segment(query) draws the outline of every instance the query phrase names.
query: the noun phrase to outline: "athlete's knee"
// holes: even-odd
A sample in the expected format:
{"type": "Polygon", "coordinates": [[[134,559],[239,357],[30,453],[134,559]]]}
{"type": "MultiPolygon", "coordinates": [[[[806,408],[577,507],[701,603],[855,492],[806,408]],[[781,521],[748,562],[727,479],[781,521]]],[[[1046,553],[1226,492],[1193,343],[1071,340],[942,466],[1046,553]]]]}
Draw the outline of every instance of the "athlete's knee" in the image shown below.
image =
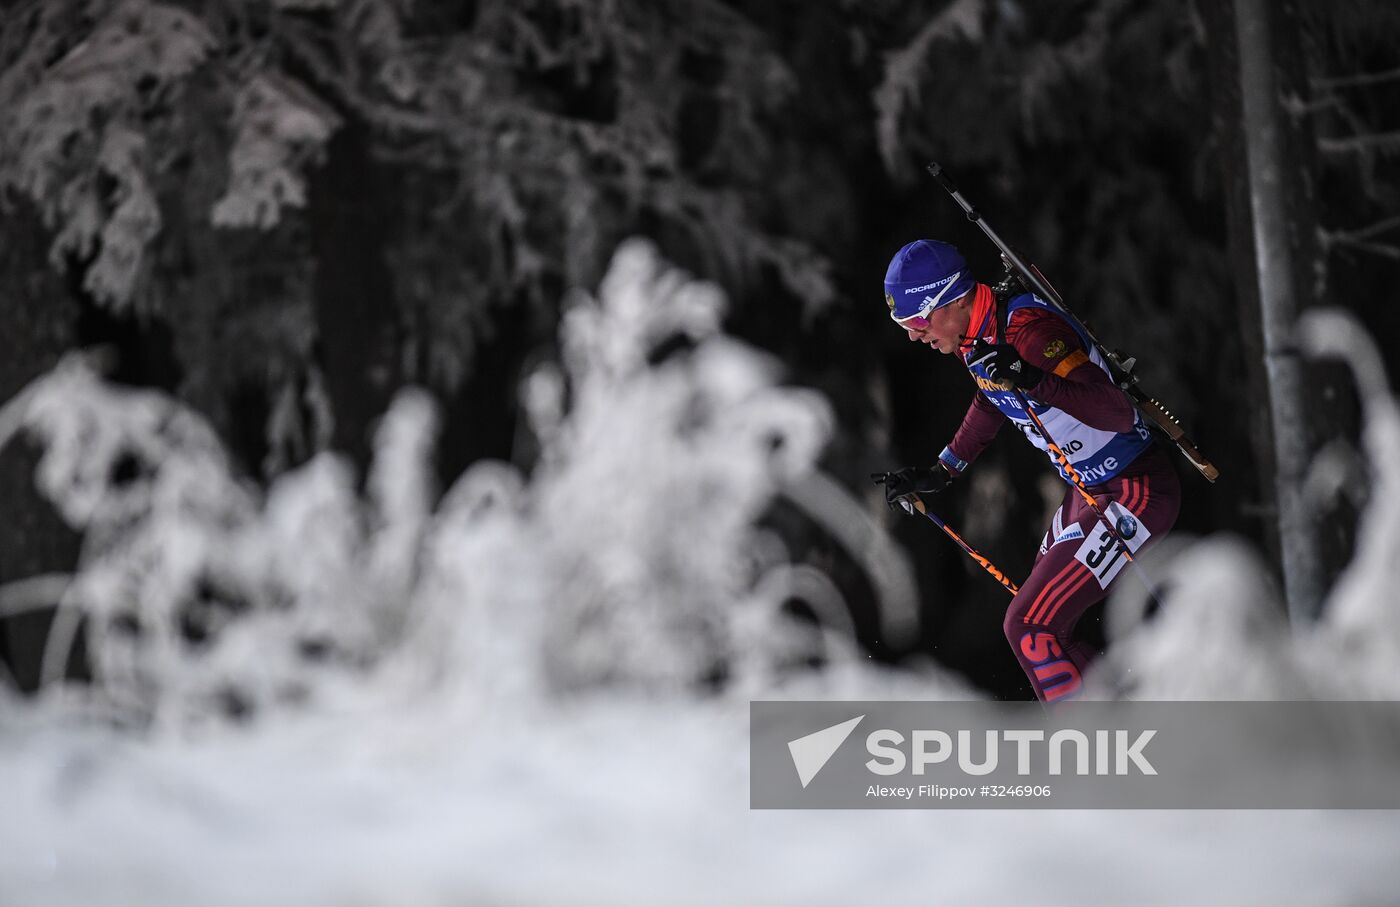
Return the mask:
{"type": "Polygon", "coordinates": [[[1025,620],[1031,602],[1030,597],[1019,594],[1013,598],[1007,610],[1003,620],[1003,630],[1007,640],[1014,647],[1018,644],[1021,634],[1029,627],[1025,620]]]}

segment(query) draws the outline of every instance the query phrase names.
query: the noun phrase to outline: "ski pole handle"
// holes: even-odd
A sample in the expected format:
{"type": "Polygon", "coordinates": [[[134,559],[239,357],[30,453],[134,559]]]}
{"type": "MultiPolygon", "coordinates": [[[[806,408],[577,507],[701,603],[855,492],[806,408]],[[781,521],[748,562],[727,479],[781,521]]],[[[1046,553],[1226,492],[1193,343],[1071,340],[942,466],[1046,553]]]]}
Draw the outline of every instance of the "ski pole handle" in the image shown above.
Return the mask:
{"type": "MultiPolygon", "coordinates": [[[[900,504],[907,513],[912,514],[917,512],[928,516],[924,502],[913,492],[900,498],[900,504]]],[[[889,473],[871,473],[872,481],[876,484],[885,485],[889,477],[889,473]]]]}
{"type": "MultiPolygon", "coordinates": [[[[1019,592],[1019,586],[1011,580],[993,563],[969,544],[940,518],[927,508],[921,498],[916,494],[912,493],[900,502],[911,515],[916,512],[926,517],[942,530],[945,534],[1013,596],[1019,592]]],[[[871,479],[877,484],[886,484],[889,473],[871,473],[871,479]]]]}

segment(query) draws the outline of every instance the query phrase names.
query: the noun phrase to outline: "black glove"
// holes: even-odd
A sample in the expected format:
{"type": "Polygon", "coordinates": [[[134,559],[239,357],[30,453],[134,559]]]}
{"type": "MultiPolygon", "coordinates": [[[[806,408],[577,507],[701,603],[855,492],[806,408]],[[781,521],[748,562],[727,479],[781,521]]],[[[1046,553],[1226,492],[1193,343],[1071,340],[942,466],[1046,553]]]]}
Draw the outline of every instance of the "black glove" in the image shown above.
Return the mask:
{"type": "Polygon", "coordinates": [[[953,482],[953,477],[942,465],[933,467],[905,467],[889,473],[877,474],[872,477],[876,482],[882,482],[885,486],[887,504],[893,509],[904,507],[906,498],[913,494],[932,494],[940,492],[953,482]]]}
{"type": "Polygon", "coordinates": [[[981,365],[991,380],[1003,386],[1013,386],[1022,390],[1028,390],[1039,384],[1044,375],[1043,371],[1022,359],[1011,344],[1005,343],[994,345],[979,339],[973,343],[971,358],[967,365],[981,365]]]}

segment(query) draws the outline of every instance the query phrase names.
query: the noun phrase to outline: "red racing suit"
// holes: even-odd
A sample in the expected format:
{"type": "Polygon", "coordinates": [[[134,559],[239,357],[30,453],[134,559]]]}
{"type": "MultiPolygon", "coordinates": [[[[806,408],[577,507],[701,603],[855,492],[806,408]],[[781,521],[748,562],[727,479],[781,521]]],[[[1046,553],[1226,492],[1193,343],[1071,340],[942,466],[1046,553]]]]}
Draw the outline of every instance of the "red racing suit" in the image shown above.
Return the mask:
{"type": "MultiPolygon", "coordinates": [[[[1034,296],[1026,295],[1009,300],[1005,339],[1025,361],[1045,372],[1041,381],[1024,393],[1057,445],[1064,450],[1096,500],[1134,552],[1162,538],[1175,523],[1180,503],[1180,485],[1168,453],[1155,441],[1125,393],[1114,383],[1104,362],[1078,324],[1034,296]]],[[[1034,567],[1011,602],[1003,624],[1006,637],[1039,699],[1048,702],[1075,696],[1081,689],[1083,671],[1095,653],[1073,639],[1074,626],[1087,608],[1102,600],[1127,563],[1120,546],[1071,483],[1042,542],[1034,567]]],[[[1006,421],[1011,420],[1043,451],[1047,447],[1014,395],[987,380],[985,373],[969,368],[979,388],[955,436],[939,457],[955,475],[968,467],[1006,421]]],[[[963,353],[965,364],[974,338],[998,344],[1000,329],[990,288],[978,285],[963,353]]]]}

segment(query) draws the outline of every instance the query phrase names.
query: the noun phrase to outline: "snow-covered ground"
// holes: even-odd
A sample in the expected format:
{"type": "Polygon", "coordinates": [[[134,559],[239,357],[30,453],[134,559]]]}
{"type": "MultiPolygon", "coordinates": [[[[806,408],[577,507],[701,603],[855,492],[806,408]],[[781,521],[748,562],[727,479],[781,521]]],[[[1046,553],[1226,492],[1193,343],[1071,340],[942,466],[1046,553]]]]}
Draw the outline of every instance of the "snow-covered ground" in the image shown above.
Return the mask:
{"type": "MultiPolygon", "coordinates": [[[[364,495],[341,460],[326,455],[284,476],[265,494],[234,481],[218,443],[200,421],[157,395],[117,391],[72,362],[0,413],[0,436],[19,422],[46,448],[39,483],[85,537],[82,566],[64,593],[62,628],[85,615],[99,682],[83,689],[52,684],[38,700],[0,699],[0,905],[871,903],[1393,903],[1400,888],[1400,822],[1392,812],[1154,811],[753,811],[748,808],[748,700],[974,698],[978,694],[944,671],[879,671],[845,644],[830,585],[753,524],[778,489],[822,487],[825,500],[805,503],[840,539],[868,539],[857,557],[904,578],[908,568],[857,504],[810,476],[830,418],[819,397],[775,384],[770,363],[718,332],[719,294],[666,268],[644,244],[622,249],[597,299],[577,298],[564,327],[562,368],[534,375],[524,394],[544,455],[534,477],[502,464],[478,464],[438,501],[426,479],[435,413],[425,396],[407,393],[384,420],[364,495]],[[821,631],[787,622],[779,605],[798,592],[829,619],[821,631]],[[650,354],[681,333],[690,349],[654,363],[650,354]],[[813,651],[824,655],[823,671],[798,668],[813,651]],[[717,692],[706,679],[718,665],[727,679],[717,692]]],[[[1400,554],[1400,422],[1383,378],[1362,364],[1373,489],[1356,560],[1315,629],[1290,631],[1253,557],[1239,544],[1212,539],[1154,567],[1176,578],[1161,618],[1120,632],[1099,686],[1144,698],[1400,698],[1400,625],[1390,618],[1388,570],[1400,554]]],[[[907,630],[909,589],[888,578],[878,589],[887,630],[907,630]]],[[[1347,322],[1320,320],[1309,333],[1323,346],[1357,348],[1347,322]]],[[[49,661],[60,665],[68,633],[57,633],[49,661]]]]}
{"type": "Polygon", "coordinates": [[[745,704],[615,700],[577,705],[523,725],[441,724],[422,714],[319,720],[193,743],[124,741],[91,730],[6,727],[0,757],[7,795],[0,835],[0,872],[7,904],[386,904],[922,903],[1157,904],[1386,904],[1400,891],[1400,825],[1393,812],[1079,811],[750,811],[747,782],[747,709],[745,704]]]}

